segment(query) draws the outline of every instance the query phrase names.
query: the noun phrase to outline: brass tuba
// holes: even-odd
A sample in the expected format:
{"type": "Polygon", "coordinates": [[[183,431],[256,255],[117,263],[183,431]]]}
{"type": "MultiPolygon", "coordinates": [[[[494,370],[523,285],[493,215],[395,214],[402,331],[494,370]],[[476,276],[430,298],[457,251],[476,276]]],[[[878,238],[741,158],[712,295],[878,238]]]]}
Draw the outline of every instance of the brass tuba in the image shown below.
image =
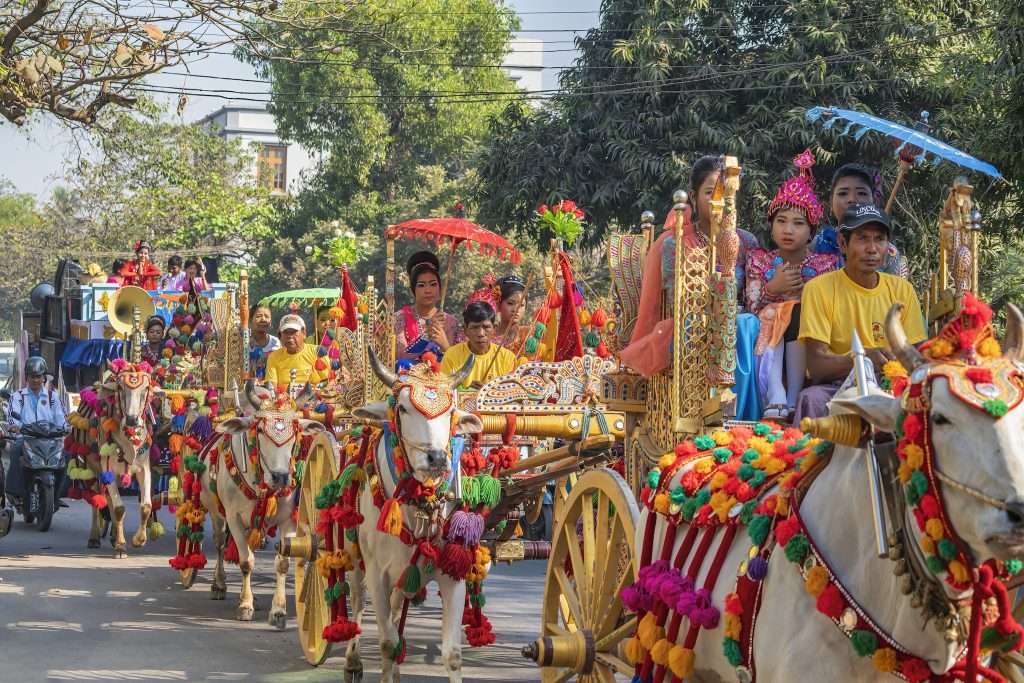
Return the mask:
{"type": "Polygon", "coordinates": [[[133,286],[125,286],[116,291],[109,301],[107,307],[107,313],[110,325],[119,334],[126,335],[132,332],[136,324],[135,312],[138,311],[138,319],[144,324],[146,320],[154,314],[156,309],[149,294],[144,289],[133,286]]]}

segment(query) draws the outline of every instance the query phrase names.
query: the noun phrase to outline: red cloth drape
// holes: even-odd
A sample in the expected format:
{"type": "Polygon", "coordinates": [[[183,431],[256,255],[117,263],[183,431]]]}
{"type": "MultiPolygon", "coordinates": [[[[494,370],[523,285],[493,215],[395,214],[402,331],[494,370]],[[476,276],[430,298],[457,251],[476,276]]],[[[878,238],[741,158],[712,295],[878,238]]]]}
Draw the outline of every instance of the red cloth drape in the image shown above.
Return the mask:
{"type": "Polygon", "coordinates": [[[563,288],[562,301],[554,360],[557,362],[566,360],[583,355],[583,345],[582,334],[575,304],[575,283],[568,258],[565,254],[559,252],[559,262],[564,284],[563,288]]]}
{"type": "Polygon", "coordinates": [[[347,269],[342,270],[342,289],[340,298],[344,306],[344,316],[341,322],[342,326],[354,331],[357,329],[357,297],[351,282],[347,269]]]}

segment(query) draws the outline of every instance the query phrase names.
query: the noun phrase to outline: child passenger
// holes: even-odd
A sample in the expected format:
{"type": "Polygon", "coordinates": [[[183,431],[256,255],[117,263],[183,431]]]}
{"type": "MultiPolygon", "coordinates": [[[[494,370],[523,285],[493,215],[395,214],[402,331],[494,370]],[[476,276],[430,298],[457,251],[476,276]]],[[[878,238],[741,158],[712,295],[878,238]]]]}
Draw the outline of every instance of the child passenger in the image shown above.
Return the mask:
{"type": "Polygon", "coordinates": [[[789,422],[805,379],[806,361],[802,344],[798,339],[800,310],[800,298],[804,283],[818,275],[839,268],[836,255],[812,252],[808,247],[823,217],[823,209],[814,192],[814,182],[810,170],[815,161],[809,149],[793,160],[800,172],[784,182],[769,206],[767,214],[775,250],[756,249],[748,252],[746,274],[746,303],[748,310],[759,317],[761,325],[754,353],[760,357],[758,384],[767,405],[763,418],[789,422]],[[783,367],[787,378],[783,384],[783,367]]]}

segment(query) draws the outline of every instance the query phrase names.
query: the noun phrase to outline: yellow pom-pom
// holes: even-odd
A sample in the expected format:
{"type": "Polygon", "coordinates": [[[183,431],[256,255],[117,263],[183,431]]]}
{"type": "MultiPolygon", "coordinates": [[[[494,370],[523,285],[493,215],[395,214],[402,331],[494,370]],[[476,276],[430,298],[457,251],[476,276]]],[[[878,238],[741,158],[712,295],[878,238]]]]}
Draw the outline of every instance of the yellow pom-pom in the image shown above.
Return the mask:
{"type": "Polygon", "coordinates": [[[723,624],[724,630],[724,636],[738,641],[740,638],[742,630],[742,619],[737,615],[726,613],[723,624]]]}
{"type": "Polygon", "coordinates": [[[585,326],[589,325],[591,319],[591,315],[589,311],[585,308],[581,308],[578,312],[578,317],[580,325],[585,327],[585,326]]]}
{"type": "Polygon", "coordinates": [[[706,475],[711,472],[715,465],[714,459],[710,458],[704,458],[697,461],[694,465],[694,469],[701,475],[706,475]]]}
{"type": "Polygon", "coordinates": [[[664,493],[661,493],[655,496],[654,505],[655,512],[662,514],[667,514],[668,512],[670,500],[668,494],[664,493]]]}
{"type": "Polygon", "coordinates": [[[970,577],[970,575],[967,569],[962,563],[957,560],[953,560],[948,563],[947,568],[949,572],[957,583],[967,583],[970,577]]]}
{"type": "Polygon", "coordinates": [[[669,653],[672,648],[672,643],[666,639],[660,639],[651,650],[651,657],[655,664],[662,666],[667,666],[669,657],[669,653]]]}
{"type": "Polygon", "coordinates": [[[979,355],[988,358],[998,357],[1002,355],[1002,351],[998,342],[996,339],[990,337],[982,341],[978,347],[978,351],[979,355]]]}
{"type": "Polygon", "coordinates": [[[829,583],[829,578],[827,570],[822,565],[816,565],[806,572],[805,579],[805,591],[813,597],[817,597],[822,593],[829,583]]]}
{"type": "Polygon", "coordinates": [[[269,520],[275,516],[277,512],[277,496],[272,496],[268,498],[267,502],[265,518],[269,520]]]}
{"type": "Polygon", "coordinates": [[[721,471],[713,475],[710,482],[710,488],[713,490],[721,489],[729,480],[729,475],[721,471]]]}
{"type": "Polygon", "coordinates": [[[927,352],[930,357],[938,359],[947,357],[953,353],[954,349],[952,343],[947,340],[942,338],[938,338],[933,341],[927,352]]]}
{"type": "Polygon", "coordinates": [[[335,320],[339,320],[343,318],[345,314],[343,308],[336,306],[329,308],[328,315],[335,320]]]}
{"type": "Polygon", "coordinates": [[[872,656],[872,662],[878,671],[884,673],[889,673],[896,670],[898,662],[896,652],[891,648],[883,647],[877,649],[872,656]]]}
{"type": "Polygon", "coordinates": [[[674,677],[681,679],[689,678],[693,674],[695,656],[692,650],[681,646],[677,646],[672,648],[669,654],[669,668],[672,672],[674,677]]]}
{"type": "Polygon", "coordinates": [[[624,648],[624,653],[629,663],[635,666],[642,663],[646,656],[646,651],[638,637],[633,637],[626,642],[624,648]]]}
{"type": "Polygon", "coordinates": [[[912,469],[919,469],[923,463],[924,453],[922,448],[916,444],[911,443],[904,446],[905,463],[912,469]]]}
{"type": "Polygon", "coordinates": [[[899,465],[898,472],[898,477],[901,483],[904,484],[908,483],[913,473],[914,469],[909,466],[905,461],[899,465]]]}
{"type": "Polygon", "coordinates": [[[926,520],[925,527],[926,534],[936,541],[941,540],[945,535],[943,526],[940,520],[936,518],[926,520]]]}
{"type": "Polygon", "coordinates": [[[925,554],[932,555],[936,554],[937,551],[935,541],[931,537],[924,533],[919,540],[919,544],[922,550],[925,554]]]}
{"type": "Polygon", "coordinates": [[[776,497],[776,514],[781,517],[788,516],[790,509],[788,496],[780,496],[782,495],[776,497]]]}
{"type": "Polygon", "coordinates": [[[907,377],[908,373],[899,360],[890,360],[883,365],[882,372],[885,377],[891,380],[896,378],[907,377]]]}
{"type": "Polygon", "coordinates": [[[675,463],[676,457],[673,453],[669,453],[660,457],[658,463],[658,467],[662,470],[668,469],[670,467],[675,463]]]}
{"type": "Polygon", "coordinates": [[[663,627],[659,626],[653,613],[649,612],[641,622],[638,628],[638,636],[642,645],[648,651],[661,639],[665,637],[665,631],[663,627]]]}
{"type": "Polygon", "coordinates": [[[727,446],[731,444],[733,440],[732,434],[723,430],[717,430],[711,434],[717,446],[727,446]]]}
{"type": "Polygon", "coordinates": [[[812,450],[801,458],[799,468],[801,473],[805,473],[815,466],[818,461],[818,456],[816,452],[812,450]]]}
{"type": "MultiPolygon", "coordinates": [[[[783,459],[776,457],[767,458],[764,468],[765,473],[770,476],[780,473],[786,468],[786,464],[783,459]]],[[[805,462],[810,456],[810,455],[804,458],[805,462]]]]}

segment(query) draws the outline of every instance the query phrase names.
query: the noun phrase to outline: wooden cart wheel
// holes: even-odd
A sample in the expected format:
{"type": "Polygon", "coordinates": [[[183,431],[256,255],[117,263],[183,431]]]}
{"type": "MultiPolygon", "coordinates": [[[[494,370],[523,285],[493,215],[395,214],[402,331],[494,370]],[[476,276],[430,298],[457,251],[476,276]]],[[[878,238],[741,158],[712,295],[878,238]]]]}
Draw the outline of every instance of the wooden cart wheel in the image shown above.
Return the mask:
{"type": "Polygon", "coordinates": [[[572,473],[567,476],[557,480],[553,494],[553,503],[552,514],[555,521],[563,519],[567,502],[573,489],[576,485],[580,475],[576,473],[572,473]]]}
{"type": "Polygon", "coordinates": [[[559,683],[573,679],[590,683],[614,683],[616,674],[631,677],[634,669],[619,656],[619,645],[635,631],[635,618],[626,614],[618,596],[622,588],[634,581],[636,574],[635,531],[639,517],[638,507],[625,481],[612,470],[598,469],[583,473],[573,485],[556,520],[544,591],[541,639],[524,649],[524,654],[539,663],[543,683],[559,683]]]}
{"type": "Polygon", "coordinates": [[[315,531],[319,515],[315,502],[324,485],[336,478],[339,473],[337,460],[338,447],[333,437],[326,433],[319,433],[311,443],[300,487],[295,538],[290,540],[293,548],[306,550],[298,556],[295,563],[295,584],[294,597],[300,643],[305,657],[310,664],[317,666],[326,660],[332,644],[322,638],[323,629],[330,619],[329,609],[323,597],[328,582],[316,570],[314,564],[322,543],[315,531]]]}

